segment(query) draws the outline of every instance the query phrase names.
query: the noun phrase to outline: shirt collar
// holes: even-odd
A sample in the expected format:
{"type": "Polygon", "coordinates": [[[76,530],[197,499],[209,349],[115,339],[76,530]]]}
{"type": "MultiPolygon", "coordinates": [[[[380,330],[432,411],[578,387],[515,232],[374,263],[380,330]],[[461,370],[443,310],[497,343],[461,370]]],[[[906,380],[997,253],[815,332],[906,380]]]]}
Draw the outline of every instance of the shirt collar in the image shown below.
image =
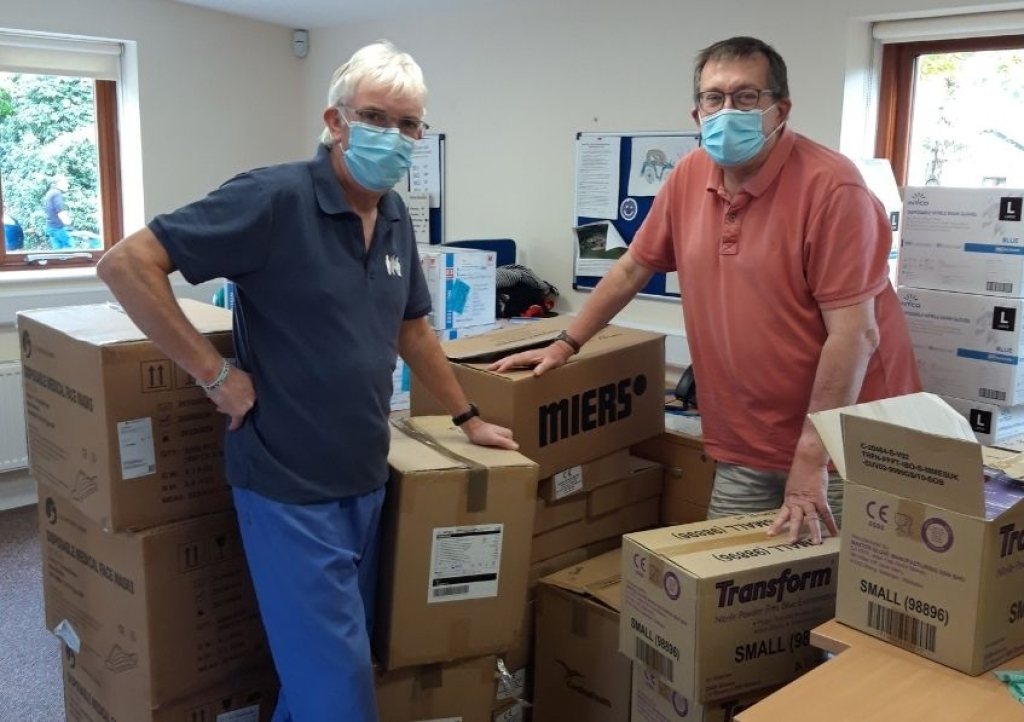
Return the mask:
{"type": "MultiPolygon", "coordinates": [[[[326,145],[320,144],[317,149],[316,155],[310,162],[310,170],[319,207],[325,214],[334,215],[354,212],[344,195],[343,190],[331,162],[330,149],[326,145]]],[[[379,201],[378,210],[387,220],[392,222],[401,220],[401,211],[398,194],[390,190],[379,201]]]]}

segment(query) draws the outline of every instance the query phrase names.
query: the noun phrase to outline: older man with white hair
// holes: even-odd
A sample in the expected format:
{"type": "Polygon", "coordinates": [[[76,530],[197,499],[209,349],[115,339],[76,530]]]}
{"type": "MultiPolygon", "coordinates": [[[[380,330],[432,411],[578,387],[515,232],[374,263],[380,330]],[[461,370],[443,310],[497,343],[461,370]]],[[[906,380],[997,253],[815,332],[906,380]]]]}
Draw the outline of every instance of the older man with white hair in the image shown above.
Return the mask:
{"type": "Polygon", "coordinates": [[[335,72],[330,85],[320,148],[312,160],[258,169],[235,177],[203,199],[161,216],[108,251],[98,272],[133,319],[163,351],[196,378],[229,421],[225,457],[249,565],[282,689],[273,721],[377,720],[369,643],[378,553],[378,526],[387,478],[388,420],[391,380],[398,353],[444,403],[472,443],[516,449],[509,430],[482,421],[458,384],[425,317],[431,308],[407,210],[392,188],[410,166],[413,145],[427,127],[423,120],[426,90],[420,68],[411,57],[384,41],[363,47],[335,72]],[[224,276],[237,286],[234,331],[237,365],[230,364],[186,319],[175,302],[166,276],[177,269],[193,284],[224,276]]]}

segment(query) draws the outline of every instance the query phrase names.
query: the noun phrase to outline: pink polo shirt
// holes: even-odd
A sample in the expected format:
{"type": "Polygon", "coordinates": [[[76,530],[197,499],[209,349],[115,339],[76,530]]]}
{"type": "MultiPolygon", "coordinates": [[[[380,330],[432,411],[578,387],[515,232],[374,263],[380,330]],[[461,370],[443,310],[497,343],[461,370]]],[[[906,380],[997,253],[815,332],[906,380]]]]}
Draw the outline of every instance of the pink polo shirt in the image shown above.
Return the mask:
{"type": "Polygon", "coordinates": [[[819,357],[827,334],[820,310],[846,307],[874,297],[881,344],[868,365],[860,402],[920,391],[920,382],[903,312],[887,276],[891,231],[882,205],[867,189],[858,170],[847,158],[785,128],[761,169],[731,200],[723,189],[722,172],[701,149],[689,153],[671,173],[629,249],[639,263],[662,273],[678,270],[688,342],[694,366],[706,448],[717,460],[763,469],[788,470],[808,407],[819,357]]]}

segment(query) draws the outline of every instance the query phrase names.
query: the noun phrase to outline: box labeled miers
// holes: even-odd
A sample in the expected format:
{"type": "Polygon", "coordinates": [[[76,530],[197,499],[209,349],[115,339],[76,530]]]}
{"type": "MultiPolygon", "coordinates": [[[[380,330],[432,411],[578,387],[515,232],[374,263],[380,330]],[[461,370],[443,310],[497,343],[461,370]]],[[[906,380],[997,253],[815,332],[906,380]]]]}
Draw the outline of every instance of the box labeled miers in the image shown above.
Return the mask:
{"type": "Polygon", "coordinates": [[[827,537],[817,546],[804,539],[790,545],[785,536],[769,537],[765,533],[775,517],[775,511],[732,517],[624,535],[622,565],[623,595],[619,651],[649,668],[689,701],[703,703],[736,698],[767,687],[788,682],[820,660],[820,652],[809,645],[810,629],[832,618],[834,614],[839,540],[827,537]]]}
{"type": "Polygon", "coordinates": [[[933,394],[914,394],[810,415],[840,473],[846,478],[837,619],[843,623],[969,674],[979,674],[1024,651],[1024,483],[1024,464],[1017,453],[980,446],[975,440],[966,420],[933,394]]]}
{"type": "MultiPolygon", "coordinates": [[[[537,377],[530,369],[499,373],[487,370],[491,362],[514,352],[549,345],[567,321],[559,317],[511,327],[472,338],[442,344],[458,380],[469,398],[478,405],[484,419],[511,428],[522,453],[538,463],[540,479],[603,456],[663,431],[664,337],[659,334],[613,326],[604,327],[565,365],[537,377]]],[[[411,415],[444,414],[444,410],[414,375],[411,394],[411,415]]]]}

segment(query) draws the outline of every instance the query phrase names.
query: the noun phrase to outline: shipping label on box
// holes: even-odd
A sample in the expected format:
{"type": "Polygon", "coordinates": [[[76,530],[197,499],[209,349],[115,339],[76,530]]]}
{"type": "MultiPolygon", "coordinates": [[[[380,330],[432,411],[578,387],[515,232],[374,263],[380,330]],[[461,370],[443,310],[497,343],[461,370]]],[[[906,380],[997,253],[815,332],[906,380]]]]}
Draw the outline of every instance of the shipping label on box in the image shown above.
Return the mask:
{"type": "Polygon", "coordinates": [[[130,534],[108,534],[57,491],[40,484],[39,517],[43,558],[43,583],[46,623],[72,650],[77,668],[96,683],[104,696],[125,696],[149,709],[227,680],[242,670],[269,663],[268,650],[233,511],[215,513],[130,534]]]}
{"type": "Polygon", "coordinates": [[[588,493],[604,485],[620,480],[631,473],[631,463],[628,449],[621,449],[606,456],[565,469],[541,481],[538,488],[538,495],[550,503],[570,496],[588,493]]]}
{"type": "Polygon", "coordinates": [[[432,303],[431,322],[434,329],[446,329],[468,327],[494,323],[496,315],[496,256],[494,252],[464,248],[420,245],[419,249],[421,265],[425,276],[432,303]]]}
{"type": "Polygon", "coordinates": [[[852,627],[969,674],[978,674],[1024,652],[1024,486],[1012,477],[1024,476],[1024,465],[1017,453],[979,446],[966,420],[933,394],[914,394],[810,415],[836,466],[846,480],[837,619],[852,627]]]}
{"type": "MultiPolygon", "coordinates": [[[[111,531],[137,529],[232,507],[224,471],[223,442],[226,420],[188,374],[159,351],[118,307],[107,304],[19,312],[18,319],[24,377],[25,405],[32,477],[61,491],[92,519],[111,531]]],[[[180,303],[187,318],[227,357],[233,357],[230,311],[185,299],[180,303]]]]}
{"type": "Polygon", "coordinates": [[[447,661],[506,651],[518,640],[526,596],[530,544],[536,500],[537,464],[515,452],[473,445],[448,417],[420,417],[393,424],[389,461],[392,473],[382,525],[381,587],[374,645],[376,657],[388,669],[447,661]]]}
{"type": "MultiPolygon", "coordinates": [[[[498,373],[487,370],[491,362],[521,349],[549,345],[566,322],[555,317],[443,344],[456,376],[468,397],[477,404],[484,419],[511,428],[522,453],[538,463],[541,479],[597,458],[661,432],[664,428],[663,404],[664,366],[664,336],[610,325],[600,331],[565,365],[537,377],[529,369],[498,373]]],[[[443,407],[413,375],[411,410],[413,416],[446,413],[443,407]]]]}
{"type": "Polygon", "coordinates": [[[928,391],[970,400],[978,400],[1009,406],[1024,403],[1024,376],[1021,372],[1022,341],[1021,324],[1024,320],[1024,300],[900,287],[899,296],[906,318],[923,386],[928,391]]]}
{"type": "Polygon", "coordinates": [[[1021,218],[1021,205],[1024,200],[1024,191],[1004,188],[975,188],[909,187],[904,190],[904,227],[899,258],[899,284],[913,287],[1012,297],[1024,297],[1024,223],[1021,218]]]}
{"type": "Polygon", "coordinates": [[[670,686],[690,700],[703,703],[733,698],[789,681],[820,660],[820,652],[809,645],[809,630],[834,616],[838,538],[827,538],[819,546],[803,540],[791,545],[783,537],[769,538],[765,533],[776,513],[765,512],[625,535],[623,543],[623,600],[619,651],[658,673],[670,686]]]}

